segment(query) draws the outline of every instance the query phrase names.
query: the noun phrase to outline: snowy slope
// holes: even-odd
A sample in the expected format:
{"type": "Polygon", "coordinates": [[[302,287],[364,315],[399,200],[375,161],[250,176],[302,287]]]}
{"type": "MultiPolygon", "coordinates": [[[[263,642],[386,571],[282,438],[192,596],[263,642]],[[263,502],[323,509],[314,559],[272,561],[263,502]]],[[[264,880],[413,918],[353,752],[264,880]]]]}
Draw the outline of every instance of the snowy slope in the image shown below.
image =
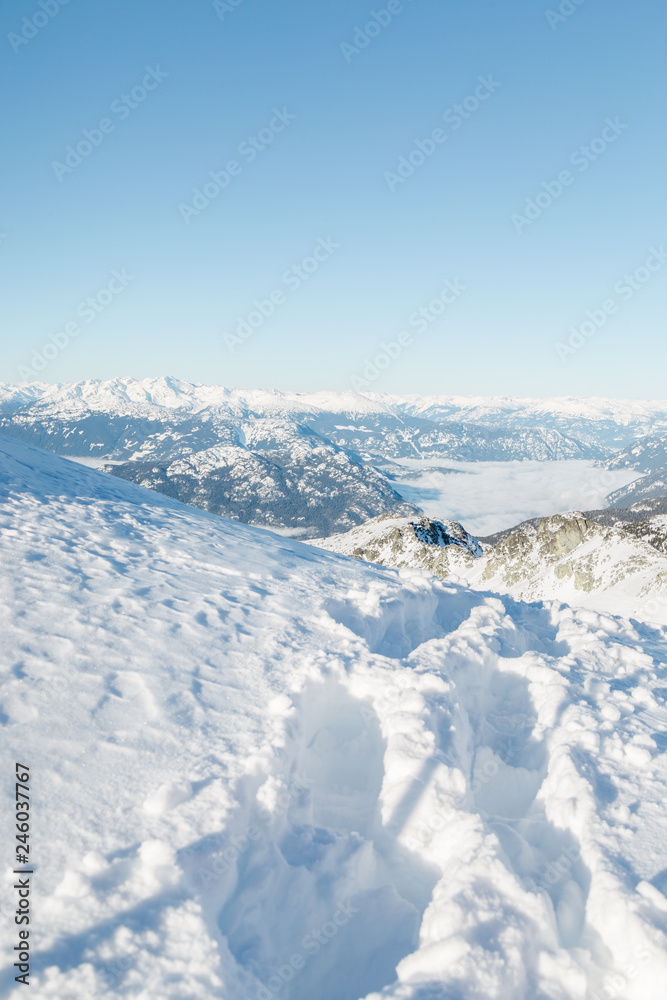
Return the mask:
{"type": "MultiPolygon", "coordinates": [[[[482,595],[414,571],[401,574],[334,555],[180,505],[173,500],[4,439],[0,443],[3,668],[0,690],[5,761],[20,760],[31,767],[34,881],[32,994],[43,1000],[134,998],[138,1000],[435,1000],[583,1000],[612,995],[631,1000],[662,1000],[667,972],[667,759],[667,633],[608,616],[482,595]]],[[[23,996],[12,980],[13,906],[3,894],[1,994],[23,996]]],[[[13,840],[8,780],[1,815],[6,868],[13,840]]]]}

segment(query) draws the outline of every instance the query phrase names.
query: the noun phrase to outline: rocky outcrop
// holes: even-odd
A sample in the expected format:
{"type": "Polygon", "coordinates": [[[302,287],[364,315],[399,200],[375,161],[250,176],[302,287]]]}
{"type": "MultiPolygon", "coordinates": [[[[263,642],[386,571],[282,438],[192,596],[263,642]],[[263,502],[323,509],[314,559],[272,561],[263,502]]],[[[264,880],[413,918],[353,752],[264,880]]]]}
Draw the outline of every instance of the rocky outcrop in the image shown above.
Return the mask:
{"type": "Polygon", "coordinates": [[[457,522],[432,520],[427,517],[407,518],[380,516],[349,532],[311,543],[318,546],[363,560],[397,568],[409,567],[425,569],[437,576],[446,579],[470,566],[483,555],[483,548],[479,541],[457,522]]]}
{"type": "Polygon", "coordinates": [[[642,521],[602,524],[578,511],[529,521],[499,536],[495,544],[473,538],[457,522],[379,517],[347,533],[317,543],[333,551],[396,568],[409,567],[425,569],[444,579],[463,582],[474,588],[510,594],[520,600],[539,601],[554,599],[652,621],[667,622],[667,515],[657,515],[642,521]]]}

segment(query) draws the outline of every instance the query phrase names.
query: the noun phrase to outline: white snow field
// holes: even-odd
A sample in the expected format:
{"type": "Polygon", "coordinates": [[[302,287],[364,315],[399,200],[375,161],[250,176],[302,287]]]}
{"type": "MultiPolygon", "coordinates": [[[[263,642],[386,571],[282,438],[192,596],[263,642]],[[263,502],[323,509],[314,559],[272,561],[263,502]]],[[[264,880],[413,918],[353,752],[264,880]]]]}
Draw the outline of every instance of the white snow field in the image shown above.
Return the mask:
{"type": "Polygon", "coordinates": [[[0,442],[2,645],[0,720],[4,752],[1,996],[24,996],[14,979],[14,761],[30,765],[33,879],[31,995],[43,1000],[164,1000],[610,1000],[663,1000],[667,978],[667,630],[553,603],[524,604],[441,582],[420,571],[394,571],[354,561],[202,512],[75,464],[6,440],[0,442]]]}

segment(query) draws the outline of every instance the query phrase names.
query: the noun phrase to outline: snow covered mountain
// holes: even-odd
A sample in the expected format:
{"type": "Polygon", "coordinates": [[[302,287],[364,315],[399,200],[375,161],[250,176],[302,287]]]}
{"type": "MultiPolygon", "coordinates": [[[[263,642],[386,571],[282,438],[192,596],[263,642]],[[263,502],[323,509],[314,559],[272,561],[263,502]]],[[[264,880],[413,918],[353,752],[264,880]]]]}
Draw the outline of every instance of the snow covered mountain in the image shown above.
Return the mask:
{"type": "MultiPolygon", "coordinates": [[[[585,517],[600,524],[616,527],[624,527],[629,530],[631,525],[640,522],[648,521],[658,516],[667,514],[667,495],[639,502],[626,508],[611,507],[586,511],[585,517]]],[[[513,528],[482,539],[493,544],[511,533],[513,528]]],[[[537,518],[529,522],[536,525],[541,519],[537,518]]]]}
{"type": "Polygon", "coordinates": [[[620,400],[591,397],[560,397],[536,399],[501,396],[492,397],[420,396],[384,396],[368,393],[369,399],[388,400],[405,414],[424,417],[435,422],[454,420],[463,423],[490,426],[504,426],[519,430],[539,427],[554,430],[594,448],[606,448],[614,450],[625,447],[638,437],[667,430],[667,401],[631,400],[620,400]]]}
{"type": "Polygon", "coordinates": [[[605,466],[610,469],[631,468],[643,473],[652,473],[667,469],[667,434],[653,434],[640,438],[608,460],[605,466]]]}
{"type": "Polygon", "coordinates": [[[610,493],[607,499],[611,507],[625,508],[656,500],[664,499],[667,495],[667,467],[654,473],[643,476],[627,486],[610,493]]]}
{"type": "Polygon", "coordinates": [[[380,517],[345,533],[313,542],[322,548],[391,567],[424,568],[444,580],[462,582],[476,589],[505,593],[522,600],[558,600],[577,606],[635,617],[643,621],[667,623],[667,515],[663,513],[634,520],[629,515],[611,525],[578,512],[527,521],[480,543],[457,524],[429,522],[430,532],[416,532],[414,520],[380,517]],[[444,549],[435,539],[437,532],[455,535],[444,549]]]}
{"type": "Polygon", "coordinates": [[[667,623],[667,559],[664,552],[667,536],[665,515],[616,527],[602,525],[579,512],[541,519],[537,525],[527,524],[516,529],[490,551],[481,575],[476,582],[494,590],[511,593],[522,600],[558,599],[574,605],[609,611],[646,621],[667,623]]]}
{"type": "MultiPolygon", "coordinates": [[[[31,986],[40,1000],[79,998],[146,1000],[428,1000],[448,996],[463,1000],[585,1000],[613,995],[628,1000],[662,1000],[667,972],[667,630],[555,604],[524,604],[439,581],[419,571],[385,570],[233,522],[4,438],[0,442],[0,538],[3,647],[0,700],[5,759],[30,766],[33,888],[31,986]]],[[[23,996],[14,968],[16,936],[11,890],[3,893],[1,995],[23,996]]],[[[1,788],[3,844],[14,850],[14,792],[9,778],[1,788]]]]}
{"type": "MultiPolygon", "coordinates": [[[[97,443],[109,453],[109,446],[123,453],[112,457],[128,457],[131,441],[125,441],[121,418],[180,423],[184,416],[206,415],[205,426],[213,417],[230,422],[268,417],[305,423],[338,444],[364,453],[387,457],[413,456],[418,452],[464,460],[482,460],[599,457],[607,450],[628,445],[638,436],[667,429],[667,402],[625,401],[571,398],[536,400],[501,397],[439,397],[395,396],[373,393],[293,393],[205,386],[172,378],[141,379],[120,378],[102,382],[94,380],[71,384],[0,385],[0,406],[6,432],[14,426],[42,434],[42,442],[75,448],[83,443],[71,441],[71,426],[105,415],[111,423],[111,433],[97,443]]],[[[197,428],[186,424],[185,433],[192,434],[197,428]]]]}
{"type": "Polygon", "coordinates": [[[644,475],[621,489],[613,491],[607,498],[612,507],[623,507],[667,496],[667,434],[652,434],[639,439],[609,459],[605,464],[608,469],[635,469],[644,475]]]}
{"type": "Polygon", "coordinates": [[[132,399],[112,408],[105,396],[101,401],[93,394],[93,406],[106,406],[110,409],[89,409],[89,401],[42,401],[0,417],[0,428],[13,437],[62,455],[94,461],[111,473],[209,511],[249,523],[281,529],[300,536],[324,535],[348,528],[382,512],[408,515],[416,509],[400,497],[386,476],[348,450],[344,450],[308,426],[284,416],[254,417],[246,413],[237,417],[207,409],[196,412],[132,399]]]}
{"type": "MultiPolygon", "coordinates": [[[[404,501],[380,472],[309,429],[281,420],[258,419],[244,428],[235,443],[228,439],[235,432],[227,427],[228,443],[193,452],[179,449],[176,457],[159,460],[142,459],[102,466],[106,471],[208,511],[248,523],[307,537],[345,530],[385,510],[404,515],[416,512],[414,506],[404,501]]],[[[155,448],[156,439],[147,438],[142,450],[149,453],[155,448]]]]}

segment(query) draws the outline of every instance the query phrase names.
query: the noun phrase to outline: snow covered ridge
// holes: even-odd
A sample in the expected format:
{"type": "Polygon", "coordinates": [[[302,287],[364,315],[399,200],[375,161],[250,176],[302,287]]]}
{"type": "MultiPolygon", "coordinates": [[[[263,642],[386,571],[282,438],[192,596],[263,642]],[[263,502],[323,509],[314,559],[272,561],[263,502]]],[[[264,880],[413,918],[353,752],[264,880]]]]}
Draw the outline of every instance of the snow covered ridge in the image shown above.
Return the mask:
{"type": "MultiPolygon", "coordinates": [[[[177,498],[202,509],[256,525],[269,527],[298,536],[308,537],[346,529],[382,511],[408,515],[415,512],[413,505],[404,501],[381,473],[318,436],[287,428],[281,440],[268,447],[257,447],[250,444],[251,432],[268,421],[258,421],[243,435],[244,443],[225,444],[161,461],[135,461],[103,466],[105,470],[117,476],[177,498]]],[[[155,444],[154,439],[147,442],[149,448],[155,444]]],[[[275,421],[270,434],[275,435],[275,421]]]]}
{"type": "Polygon", "coordinates": [[[471,535],[457,522],[448,521],[444,523],[430,520],[426,516],[410,524],[417,540],[425,544],[435,545],[442,548],[452,545],[460,545],[475,557],[480,557],[482,553],[482,548],[479,542],[471,535]]]}
{"type": "Polygon", "coordinates": [[[481,544],[456,523],[423,520],[430,530],[418,532],[410,519],[380,517],[345,533],[312,543],[323,548],[386,566],[423,568],[444,580],[462,582],[476,589],[505,593],[522,600],[560,600],[576,606],[635,617],[640,620],[667,624],[667,514],[658,514],[608,523],[616,512],[611,510],[585,515],[579,512],[534,519],[481,544]],[[443,548],[437,539],[438,533],[445,533],[460,532],[458,544],[443,548]]]}
{"type": "Polygon", "coordinates": [[[580,511],[543,519],[535,526],[529,524],[518,528],[489,553],[481,580],[489,589],[506,591],[524,600],[560,599],[576,605],[606,610],[642,620],[667,624],[667,558],[664,553],[667,536],[662,517],[615,527],[602,525],[588,519],[580,511]]]}
{"type": "MultiPolygon", "coordinates": [[[[31,986],[40,1000],[150,1000],[428,1000],[447,995],[463,1000],[662,1000],[667,969],[667,804],[667,631],[553,603],[528,605],[444,583],[419,571],[395,571],[354,561],[219,518],[11,441],[0,440],[0,543],[4,665],[0,683],[5,758],[26,761],[32,772],[35,887],[31,986]]],[[[13,911],[2,907],[0,993],[14,998],[13,911]]],[[[13,842],[8,782],[1,787],[3,843],[13,842]]]]}
{"type": "Polygon", "coordinates": [[[607,498],[612,507],[624,508],[648,502],[658,498],[667,496],[667,467],[641,478],[618,490],[613,491],[607,498]]]}
{"type": "Polygon", "coordinates": [[[163,408],[189,409],[192,413],[213,405],[247,412],[264,413],[271,410],[302,412],[308,410],[357,414],[387,412],[395,407],[410,415],[490,424],[509,417],[539,423],[550,418],[591,420],[630,425],[642,420],[647,424],[659,421],[667,430],[667,401],[622,400],[587,397],[526,398],[501,396],[392,395],[372,392],[361,394],[353,391],[300,393],[274,390],[246,390],[204,385],[167,376],[139,380],[128,377],[104,381],[91,379],[77,383],[38,383],[15,385],[0,382],[0,405],[9,409],[19,403],[39,399],[46,403],[85,405],[92,409],[114,409],[121,413],[128,404],[137,403],[163,408]]]}

